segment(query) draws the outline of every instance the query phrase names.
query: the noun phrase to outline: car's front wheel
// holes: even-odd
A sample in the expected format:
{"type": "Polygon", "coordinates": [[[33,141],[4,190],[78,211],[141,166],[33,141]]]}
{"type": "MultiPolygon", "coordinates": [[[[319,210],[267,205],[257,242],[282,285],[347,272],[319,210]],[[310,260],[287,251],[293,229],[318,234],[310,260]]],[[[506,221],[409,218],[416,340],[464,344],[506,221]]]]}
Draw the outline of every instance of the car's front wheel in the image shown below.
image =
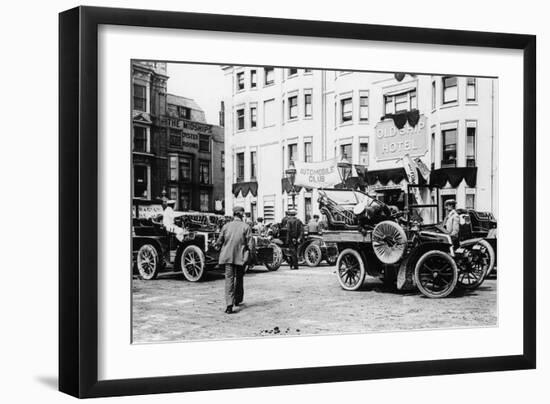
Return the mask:
{"type": "Polygon", "coordinates": [[[185,279],[191,282],[198,282],[204,277],[206,264],[205,261],[205,257],[203,252],[198,246],[194,245],[188,245],[183,251],[181,255],[180,262],[180,266],[185,279]]]}
{"type": "Polygon", "coordinates": [[[322,259],[322,250],[317,242],[313,242],[308,245],[304,251],[304,255],[306,264],[311,267],[318,267],[322,259]]]}
{"type": "Polygon", "coordinates": [[[353,249],[349,248],[342,251],[339,255],[336,264],[338,279],[342,288],[351,291],[358,290],[362,285],[365,279],[366,273],[364,263],[360,253],[353,249]]]}
{"type": "Polygon", "coordinates": [[[419,258],[415,267],[414,277],[416,285],[422,294],[431,298],[442,298],[447,296],[453,291],[456,286],[458,278],[458,271],[456,263],[450,255],[442,251],[434,250],[427,252],[419,258]]]}
{"type": "Polygon", "coordinates": [[[160,265],[160,257],[158,252],[156,248],[151,244],[146,243],[141,246],[138,250],[136,260],[136,264],[140,278],[144,280],[152,280],[156,278],[158,274],[160,265]]]}

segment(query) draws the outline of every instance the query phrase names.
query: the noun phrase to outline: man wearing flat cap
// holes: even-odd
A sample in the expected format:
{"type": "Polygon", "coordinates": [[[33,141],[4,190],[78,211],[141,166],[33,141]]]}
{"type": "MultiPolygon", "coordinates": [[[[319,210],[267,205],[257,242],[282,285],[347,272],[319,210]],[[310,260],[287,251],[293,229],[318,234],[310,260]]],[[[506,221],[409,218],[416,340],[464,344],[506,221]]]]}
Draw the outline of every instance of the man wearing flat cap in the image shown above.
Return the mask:
{"type": "Polygon", "coordinates": [[[445,201],[444,206],[446,211],[446,215],[443,221],[443,226],[448,234],[449,234],[455,243],[458,238],[460,223],[460,219],[459,215],[456,210],[456,201],[453,199],[445,201]]]}
{"type": "Polygon", "coordinates": [[[248,259],[251,240],[251,227],[243,221],[244,212],[244,208],[238,206],[233,209],[234,220],[227,223],[222,228],[216,244],[221,249],[219,257],[219,265],[225,266],[225,298],[226,308],[225,313],[229,314],[233,313],[233,306],[237,306],[242,303],[244,296],[244,287],[243,283],[244,273],[244,269],[248,259]]]}
{"type": "Polygon", "coordinates": [[[297,213],[296,209],[292,209],[288,211],[288,218],[286,223],[287,229],[287,238],[286,242],[289,247],[290,251],[290,269],[298,269],[298,259],[297,255],[298,251],[298,246],[301,241],[303,234],[303,225],[300,219],[296,217],[297,213]]]}

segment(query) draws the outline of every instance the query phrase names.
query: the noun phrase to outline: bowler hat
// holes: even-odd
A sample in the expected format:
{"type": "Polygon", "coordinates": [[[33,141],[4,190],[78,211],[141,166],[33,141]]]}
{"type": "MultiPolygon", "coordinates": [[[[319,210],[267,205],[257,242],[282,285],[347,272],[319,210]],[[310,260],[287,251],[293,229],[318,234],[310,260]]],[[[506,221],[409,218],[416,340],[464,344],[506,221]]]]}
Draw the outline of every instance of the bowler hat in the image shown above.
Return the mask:
{"type": "Polygon", "coordinates": [[[233,212],[234,214],[237,213],[244,213],[245,211],[243,207],[241,206],[236,206],[233,208],[233,212]]]}

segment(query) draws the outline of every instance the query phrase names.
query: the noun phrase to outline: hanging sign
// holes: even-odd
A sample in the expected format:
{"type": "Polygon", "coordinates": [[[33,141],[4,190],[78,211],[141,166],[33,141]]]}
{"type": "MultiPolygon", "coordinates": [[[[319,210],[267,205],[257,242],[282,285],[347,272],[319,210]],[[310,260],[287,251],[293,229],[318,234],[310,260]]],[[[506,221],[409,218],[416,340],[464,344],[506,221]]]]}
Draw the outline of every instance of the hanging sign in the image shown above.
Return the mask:
{"type": "Polygon", "coordinates": [[[417,124],[413,127],[408,122],[399,130],[395,125],[393,119],[387,119],[378,123],[375,128],[375,135],[374,139],[375,147],[375,156],[378,161],[396,159],[402,158],[406,154],[413,156],[417,156],[424,155],[427,151],[427,120],[425,116],[421,115],[417,124]]]}
{"type": "Polygon", "coordinates": [[[330,188],[342,182],[338,170],[336,157],[333,159],[327,160],[320,162],[311,162],[307,163],[298,161],[294,162],[295,167],[297,171],[295,181],[295,185],[310,188],[330,188]]]}
{"type": "MultiPolygon", "coordinates": [[[[413,185],[417,185],[418,183],[417,165],[411,158],[407,153],[402,159],[403,165],[406,172],[409,184],[413,185]]],[[[417,187],[413,187],[412,190],[415,196],[417,204],[423,204],[423,203],[420,191],[417,187]]]]}

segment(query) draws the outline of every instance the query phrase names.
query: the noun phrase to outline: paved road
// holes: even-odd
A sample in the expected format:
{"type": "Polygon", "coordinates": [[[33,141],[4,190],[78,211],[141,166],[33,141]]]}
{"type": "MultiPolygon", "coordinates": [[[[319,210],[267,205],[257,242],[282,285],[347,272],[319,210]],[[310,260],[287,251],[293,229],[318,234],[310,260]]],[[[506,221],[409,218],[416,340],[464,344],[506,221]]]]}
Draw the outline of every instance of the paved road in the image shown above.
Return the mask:
{"type": "Polygon", "coordinates": [[[209,272],[204,282],[194,283],[186,282],[180,274],[166,274],[153,281],[133,280],[133,342],[170,341],[291,335],[331,334],[418,329],[487,326],[495,326],[497,321],[497,308],[496,279],[486,280],[477,290],[470,292],[456,292],[446,299],[428,299],[415,292],[404,293],[387,290],[376,279],[368,278],[364,288],[355,292],[344,291],[340,286],[335,275],[335,267],[324,266],[316,268],[302,267],[297,271],[289,270],[287,266],[282,266],[277,272],[267,272],[263,267],[250,271],[245,277],[245,304],[233,315],[224,314],[223,288],[224,281],[222,272],[209,272]]]}

